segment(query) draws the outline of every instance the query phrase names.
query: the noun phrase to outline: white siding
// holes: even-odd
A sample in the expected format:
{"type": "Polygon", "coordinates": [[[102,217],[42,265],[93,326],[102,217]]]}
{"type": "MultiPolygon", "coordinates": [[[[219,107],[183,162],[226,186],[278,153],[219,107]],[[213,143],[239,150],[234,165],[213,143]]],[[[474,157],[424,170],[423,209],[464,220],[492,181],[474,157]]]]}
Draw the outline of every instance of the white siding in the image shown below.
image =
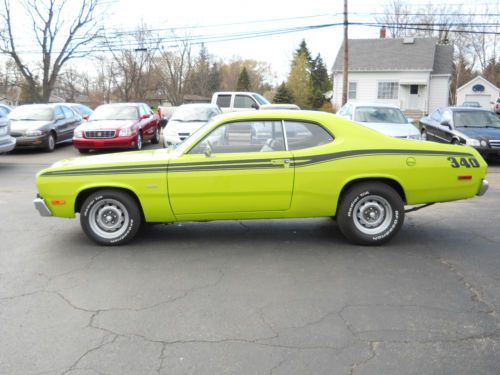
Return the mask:
{"type": "MultiPolygon", "coordinates": [[[[398,106],[405,111],[406,108],[409,90],[409,83],[421,84],[420,92],[422,96],[422,107],[426,106],[428,101],[427,96],[428,95],[427,84],[429,80],[430,72],[351,72],[349,75],[349,81],[353,82],[357,82],[357,92],[356,99],[349,101],[356,102],[377,102],[391,104],[398,106]],[[398,99],[378,99],[378,82],[382,81],[404,83],[404,86],[399,85],[398,95],[398,99]]],[[[341,105],[342,93],[342,74],[337,72],[334,76],[334,84],[332,102],[339,110],[341,105]]]]}
{"type": "Polygon", "coordinates": [[[461,104],[468,99],[471,100],[476,100],[479,98],[471,98],[471,95],[483,95],[487,97],[477,101],[481,101],[485,104],[484,107],[488,109],[492,107],[490,103],[491,101],[495,101],[500,95],[500,89],[498,88],[488,81],[479,76],[478,76],[461,87],[457,90],[457,105],[461,104]],[[477,84],[482,84],[485,88],[485,92],[476,93],[472,91],[472,87],[477,84]]]}
{"type": "Polygon", "coordinates": [[[450,76],[432,76],[431,74],[430,93],[428,113],[430,113],[437,108],[447,106],[449,105],[449,84],[450,76]]]}

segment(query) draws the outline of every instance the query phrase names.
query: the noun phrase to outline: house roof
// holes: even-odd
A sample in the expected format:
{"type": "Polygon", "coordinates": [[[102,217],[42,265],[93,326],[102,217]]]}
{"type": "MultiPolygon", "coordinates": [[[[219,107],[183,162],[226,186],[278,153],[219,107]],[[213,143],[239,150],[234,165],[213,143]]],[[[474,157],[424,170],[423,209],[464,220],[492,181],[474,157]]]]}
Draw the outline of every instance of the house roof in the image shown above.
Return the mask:
{"type": "MultiPolygon", "coordinates": [[[[413,43],[405,43],[405,39],[396,39],[383,38],[379,39],[349,39],[349,71],[429,71],[435,74],[451,74],[452,66],[453,47],[448,45],[437,45],[437,38],[406,38],[413,40],[413,43]]],[[[337,55],[333,68],[333,72],[341,72],[343,68],[343,45],[337,55]]]]}
{"type": "Polygon", "coordinates": [[[484,77],[480,76],[476,76],[476,77],[472,79],[463,85],[458,88],[456,92],[461,91],[468,86],[474,83],[478,82],[485,84],[494,90],[499,92],[499,96],[500,94],[500,88],[496,87],[493,83],[485,79],[484,77]]]}

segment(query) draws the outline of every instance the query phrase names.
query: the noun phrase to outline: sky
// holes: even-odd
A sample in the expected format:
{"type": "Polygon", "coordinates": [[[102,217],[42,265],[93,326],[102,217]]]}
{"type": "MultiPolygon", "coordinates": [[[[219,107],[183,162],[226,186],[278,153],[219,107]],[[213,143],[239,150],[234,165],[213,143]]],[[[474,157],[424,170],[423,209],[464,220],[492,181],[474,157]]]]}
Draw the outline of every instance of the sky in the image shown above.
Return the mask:
{"type": "MultiPolygon", "coordinates": [[[[297,2],[290,2],[267,0],[255,0],[249,1],[225,0],[202,1],[198,0],[171,1],[161,0],[102,0],[102,7],[107,9],[105,28],[109,34],[118,30],[133,31],[140,23],[164,36],[171,36],[173,31],[179,37],[194,36],[233,35],[239,33],[256,32],[337,23],[343,22],[343,0],[313,0],[297,2]]],[[[272,83],[277,84],[287,77],[293,52],[304,38],[314,58],[319,52],[330,71],[342,42],[343,30],[341,26],[329,27],[242,40],[207,42],[206,46],[210,54],[227,61],[233,58],[252,59],[269,63],[274,73],[272,83]]],[[[349,0],[349,22],[374,21],[372,13],[382,13],[385,5],[391,0],[349,0]]],[[[349,38],[378,38],[379,28],[361,26],[349,26],[349,38]]],[[[441,0],[439,4],[461,5],[463,9],[471,9],[471,3],[464,0],[441,0]]],[[[416,11],[427,4],[431,0],[407,0],[411,5],[411,9],[416,11]]],[[[20,16],[15,26],[18,32],[27,26],[20,16]]],[[[500,0],[478,0],[473,6],[496,3],[500,0]]],[[[83,69],[89,66],[88,62],[78,62],[79,66],[83,69]]],[[[81,0],[68,0],[69,4],[73,3],[77,5],[81,0]]],[[[194,46],[195,53],[200,46],[194,46]]]]}

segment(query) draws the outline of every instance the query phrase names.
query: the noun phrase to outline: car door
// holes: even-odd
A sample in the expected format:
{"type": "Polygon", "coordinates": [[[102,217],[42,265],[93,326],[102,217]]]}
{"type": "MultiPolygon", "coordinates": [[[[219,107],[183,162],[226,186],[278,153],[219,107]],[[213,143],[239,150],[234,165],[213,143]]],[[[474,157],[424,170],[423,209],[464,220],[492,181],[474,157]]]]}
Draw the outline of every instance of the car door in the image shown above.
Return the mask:
{"type": "Polygon", "coordinates": [[[247,122],[232,122],[220,125],[184,154],[170,162],[168,172],[169,197],[174,214],[179,217],[192,215],[221,214],[221,218],[249,217],[254,213],[266,211],[285,211],[289,209],[293,189],[294,169],[291,165],[292,152],[286,151],[282,125],[282,121],[251,121],[247,122]]]}
{"type": "Polygon", "coordinates": [[[439,136],[441,137],[441,141],[444,142],[451,143],[453,139],[453,124],[452,126],[453,120],[452,111],[448,109],[442,111],[442,116],[441,121],[439,125],[439,136]]]}
{"type": "Polygon", "coordinates": [[[68,125],[68,120],[65,115],[63,111],[61,106],[57,105],[54,108],[54,121],[55,123],[54,128],[56,132],[58,142],[61,141],[65,140],[67,135],[68,129],[67,131],[68,125]]]}
{"type": "Polygon", "coordinates": [[[155,132],[156,122],[155,118],[151,109],[148,105],[144,104],[141,105],[141,106],[143,110],[143,115],[145,115],[150,116],[143,119],[143,135],[146,135],[146,138],[149,139],[153,137],[155,132]]]}
{"type": "Polygon", "coordinates": [[[439,127],[440,125],[442,114],[441,116],[441,111],[440,109],[436,109],[435,111],[431,113],[431,115],[427,117],[426,121],[422,121],[425,126],[427,133],[427,139],[430,140],[435,141],[442,142],[440,135],[439,127]]]}
{"type": "Polygon", "coordinates": [[[61,108],[64,114],[66,119],[65,120],[66,123],[65,128],[64,138],[65,140],[72,139],[74,131],[81,121],[79,120],[79,116],[76,116],[74,112],[70,108],[65,106],[61,106],[61,108]]]}

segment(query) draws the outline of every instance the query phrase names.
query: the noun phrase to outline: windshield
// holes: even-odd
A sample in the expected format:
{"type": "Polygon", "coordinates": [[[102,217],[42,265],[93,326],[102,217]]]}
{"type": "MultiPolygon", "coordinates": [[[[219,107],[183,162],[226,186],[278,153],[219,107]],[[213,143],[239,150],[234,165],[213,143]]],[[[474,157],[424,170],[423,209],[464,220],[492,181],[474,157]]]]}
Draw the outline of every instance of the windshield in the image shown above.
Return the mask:
{"type": "Polygon", "coordinates": [[[89,120],[137,120],[139,116],[138,115],[138,111],[135,106],[109,105],[105,105],[97,108],[90,117],[89,120]]]}
{"type": "Polygon", "coordinates": [[[205,106],[201,107],[191,106],[180,106],[173,114],[171,120],[184,122],[197,121],[207,121],[213,116],[214,112],[214,108],[205,106]]]}
{"type": "Polygon", "coordinates": [[[12,120],[38,121],[52,121],[54,118],[54,113],[52,107],[43,107],[25,106],[21,106],[16,108],[10,113],[9,118],[12,120]]]}
{"type": "Polygon", "coordinates": [[[500,118],[495,115],[491,112],[485,111],[454,111],[454,123],[455,127],[493,127],[500,128],[500,118]]]}
{"type": "Polygon", "coordinates": [[[375,123],[391,123],[400,124],[407,123],[406,119],[402,112],[398,108],[382,107],[377,107],[368,106],[364,107],[357,107],[355,112],[354,121],[362,122],[375,123]]]}
{"type": "Polygon", "coordinates": [[[258,94],[253,94],[253,96],[261,106],[262,105],[270,104],[268,100],[262,96],[258,94]]]}

